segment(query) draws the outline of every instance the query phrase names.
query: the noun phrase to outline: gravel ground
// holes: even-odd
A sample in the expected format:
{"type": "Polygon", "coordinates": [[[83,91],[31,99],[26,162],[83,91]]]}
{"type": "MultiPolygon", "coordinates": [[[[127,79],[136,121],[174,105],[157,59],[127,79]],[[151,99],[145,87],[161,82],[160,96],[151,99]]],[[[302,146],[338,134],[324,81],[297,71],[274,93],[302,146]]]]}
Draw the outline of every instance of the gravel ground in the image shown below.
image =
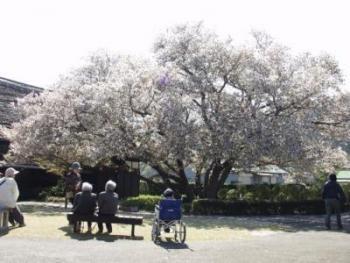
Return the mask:
{"type": "Polygon", "coordinates": [[[313,231],[311,232],[287,233],[271,234],[260,236],[247,240],[194,242],[183,245],[165,242],[157,245],[147,241],[140,241],[120,240],[113,242],[107,242],[96,240],[89,240],[85,241],[71,240],[60,241],[54,240],[19,239],[13,238],[4,240],[0,238],[0,261],[8,263],[38,263],[57,262],[61,263],[98,262],[190,262],[251,262],[260,263],[282,262],[325,263],[329,262],[350,263],[350,237],[347,233],[313,231]]]}
{"type": "MultiPolygon", "coordinates": [[[[191,239],[184,245],[165,241],[155,244],[144,238],[137,240],[124,239],[120,237],[115,238],[105,235],[71,235],[67,232],[62,240],[63,230],[58,228],[63,221],[60,207],[54,207],[48,204],[26,204],[24,208],[35,221],[42,220],[43,224],[51,216],[59,221],[53,220],[50,236],[33,233],[27,230],[34,229],[34,225],[21,229],[14,229],[8,234],[0,236],[0,262],[9,263],[44,263],[57,262],[61,263],[98,262],[187,262],[252,262],[271,263],[276,262],[311,263],[315,262],[350,263],[350,213],[343,215],[345,231],[324,231],[323,216],[280,216],[258,217],[195,217],[189,216],[184,218],[188,223],[188,235],[200,232],[204,235],[191,239]],[[201,239],[207,235],[219,234],[225,231],[231,233],[221,239],[216,239],[211,236],[201,239]],[[242,231],[247,234],[241,236],[242,231]]],[[[40,232],[39,227],[33,232],[40,232]]],[[[146,218],[152,216],[145,214],[146,218]]],[[[144,234],[148,236],[147,230],[144,234]]]]}

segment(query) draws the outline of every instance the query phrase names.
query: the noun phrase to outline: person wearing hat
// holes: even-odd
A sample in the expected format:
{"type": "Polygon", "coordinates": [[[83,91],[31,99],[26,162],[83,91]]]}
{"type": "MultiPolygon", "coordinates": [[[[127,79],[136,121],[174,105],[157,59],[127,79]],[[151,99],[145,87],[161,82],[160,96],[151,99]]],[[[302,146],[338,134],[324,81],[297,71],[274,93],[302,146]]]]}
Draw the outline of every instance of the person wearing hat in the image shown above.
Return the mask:
{"type": "Polygon", "coordinates": [[[69,200],[73,205],[73,201],[75,196],[80,190],[81,186],[81,182],[82,182],[80,173],[81,169],[80,163],[78,162],[73,162],[71,166],[70,167],[70,171],[66,174],[64,178],[65,182],[65,192],[66,200],[69,200]]]}
{"type": "Polygon", "coordinates": [[[11,167],[6,169],[4,177],[0,179],[0,206],[3,207],[8,208],[10,209],[9,218],[10,223],[14,226],[16,222],[19,223],[20,228],[21,227],[25,226],[23,214],[21,213],[19,208],[16,203],[18,199],[19,195],[19,191],[18,186],[14,178],[19,172],[13,168],[11,167]]]}

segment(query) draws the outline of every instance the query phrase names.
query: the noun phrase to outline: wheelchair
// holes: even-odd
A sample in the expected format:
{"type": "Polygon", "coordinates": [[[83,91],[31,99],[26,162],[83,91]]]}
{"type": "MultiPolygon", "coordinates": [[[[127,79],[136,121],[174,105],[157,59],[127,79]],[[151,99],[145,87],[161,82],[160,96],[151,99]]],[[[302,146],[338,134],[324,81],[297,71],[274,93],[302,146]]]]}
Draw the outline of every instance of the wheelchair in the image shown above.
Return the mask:
{"type": "Polygon", "coordinates": [[[152,231],[152,241],[157,242],[161,237],[162,233],[169,233],[174,235],[174,240],[180,243],[184,243],[186,239],[186,226],[182,219],[182,200],[173,200],[165,199],[160,201],[159,205],[156,206],[155,211],[155,215],[153,220],[152,231]]]}

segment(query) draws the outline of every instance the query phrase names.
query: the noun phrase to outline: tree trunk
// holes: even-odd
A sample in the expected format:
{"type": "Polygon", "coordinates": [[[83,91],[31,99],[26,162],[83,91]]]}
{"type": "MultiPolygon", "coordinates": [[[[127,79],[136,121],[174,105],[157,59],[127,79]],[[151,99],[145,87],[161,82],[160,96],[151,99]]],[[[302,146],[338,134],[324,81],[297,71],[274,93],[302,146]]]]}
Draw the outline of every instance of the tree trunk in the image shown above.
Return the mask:
{"type": "Polygon", "coordinates": [[[220,189],[224,184],[232,168],[232,166],[231,162],[227,161],[225,161],[222,165],[220,162],[216,162],[215,166],[213,167],[211,177],[210,175],[209,183],[205,189],[204,190],[204,196],[207,198],[212,199],[216,199],[217,197],[218,192],[220,189]]]}

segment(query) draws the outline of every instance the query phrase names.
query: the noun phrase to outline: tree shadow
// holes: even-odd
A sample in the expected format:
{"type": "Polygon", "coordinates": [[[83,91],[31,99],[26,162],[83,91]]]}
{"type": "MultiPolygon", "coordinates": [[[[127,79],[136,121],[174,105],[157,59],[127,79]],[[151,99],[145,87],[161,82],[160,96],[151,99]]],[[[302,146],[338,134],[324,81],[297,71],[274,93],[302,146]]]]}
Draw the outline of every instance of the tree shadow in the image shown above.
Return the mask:
{"type": "Polygon", "coordinates": [[[107,233],[101,234],[81,233],[74,233],[71,226],[64,226],[57,229],[65,233],[65,236],[67,236],[73,239],[81,241],[96,240],[107,242],[114,242],[118,240],[135,240],[137,241],[144,240],[144,236],[135,236],[135,237],[123,235],[119,235],[105,234],[107,233]]]}
{"type": "MultiPolygon", "coordinates": [[[[280,216],[239,216],[235,217],[215,216],[195,216],[185,217],[184,220],[189,228],[193,228],[206,230],[210,230],[222,228],[236,229],[239,230],[243,229],[250,230],[256,230],[269,229],[275,231],[291,232],[314,231],[327,231],[324,222],[324,215],[284,215],[280,216]]],[[[344,229],[340,232],[345,233],[350,233],[350,213],[343,213],[342,218],[344,229]]],[[[332,221],[334,228],[336,227],[335,222],[335,216],[333,216],[332,221]]]]}

